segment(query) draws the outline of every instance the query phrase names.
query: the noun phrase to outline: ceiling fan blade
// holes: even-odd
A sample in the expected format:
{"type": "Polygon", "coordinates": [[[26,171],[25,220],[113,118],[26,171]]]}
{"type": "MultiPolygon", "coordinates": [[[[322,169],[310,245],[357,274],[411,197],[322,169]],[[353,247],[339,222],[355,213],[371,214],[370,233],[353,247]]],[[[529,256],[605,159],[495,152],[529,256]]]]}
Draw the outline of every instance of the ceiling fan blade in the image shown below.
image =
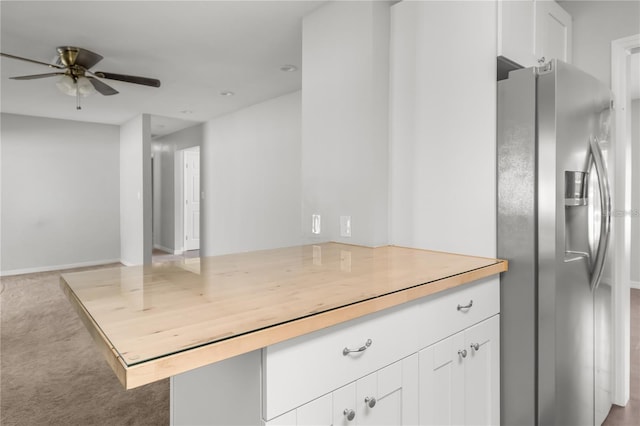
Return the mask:
{"type": "Polygon", "coordinates": [[[106,96],[118,94],[119,92],[110,86],[103,82],[95,78],[91,77],[87,77],[95,89],[101,94],[106,96]]]}
{"type": "Polygon", "coordinates": [[[19,80],[30,80],[44,78],[51,77],[59,75],[63,75],[66,73],[60,72],[56,72],[54,73],[49,73],[33,75],[20,76],[14,77],[10,77],[10,79],[19,80]]]}
{"type": "Polygon", "coordinates": [[[95,65],[103,59],[103,56],[89,50],[71,46],[60,46],[56,48],[59,56],[56,62],[56,64],[64,66],[65,65],[78,65],[86,69],[89,69],[95,65]]]}
{"type": "Polygon", "coordinates": [[[135,76],[119,74],[98,71],[92,74],[96,75],[98,77],[115,80],[131,83],[139,84],[144,85],[155,87],[160,87],[160,80],[150,78],[135,76]]]}
{"type": "Polygon", "coordinates": [[[0,56],[6,57],[8,58],[20,60],[46,66],[53,68],[60,69],[66,69],[64,68],[66,67],[55,64],[51,64],[26,58],[21,57],[5,53],[0,52],[0,56]]]}

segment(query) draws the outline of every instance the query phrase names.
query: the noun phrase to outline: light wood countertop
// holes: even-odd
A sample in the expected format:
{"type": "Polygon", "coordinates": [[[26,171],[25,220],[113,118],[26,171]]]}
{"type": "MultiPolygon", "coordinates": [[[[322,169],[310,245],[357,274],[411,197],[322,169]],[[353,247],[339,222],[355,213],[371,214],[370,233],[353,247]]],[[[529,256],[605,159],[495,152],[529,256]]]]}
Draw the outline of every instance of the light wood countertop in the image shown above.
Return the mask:
{"type": "Polygon", "coordinates": [[[482,278],[508,270],[506,261],[390,246],[372,248],[334,243],[319,244],[194,259],[165,264],[104,269],[61,275],[61,286],[125,388],[129,389],[257,349],[482,278]]]}

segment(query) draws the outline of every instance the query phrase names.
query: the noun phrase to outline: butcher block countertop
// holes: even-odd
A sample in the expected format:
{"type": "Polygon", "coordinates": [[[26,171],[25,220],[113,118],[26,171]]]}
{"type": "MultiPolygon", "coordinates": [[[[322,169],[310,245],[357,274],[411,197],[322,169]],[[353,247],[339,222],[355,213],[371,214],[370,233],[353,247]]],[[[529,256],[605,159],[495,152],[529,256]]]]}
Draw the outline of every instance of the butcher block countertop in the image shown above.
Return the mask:
{"type": "Polygon", "coordinates": [[[124,387],[130,389],[261,348],[508,270],[507,261],[391,246],[373,248],[335,243],[325,243],[186,260],[181,262],[93,270],[61,275],[61,286],[124,387]]]}

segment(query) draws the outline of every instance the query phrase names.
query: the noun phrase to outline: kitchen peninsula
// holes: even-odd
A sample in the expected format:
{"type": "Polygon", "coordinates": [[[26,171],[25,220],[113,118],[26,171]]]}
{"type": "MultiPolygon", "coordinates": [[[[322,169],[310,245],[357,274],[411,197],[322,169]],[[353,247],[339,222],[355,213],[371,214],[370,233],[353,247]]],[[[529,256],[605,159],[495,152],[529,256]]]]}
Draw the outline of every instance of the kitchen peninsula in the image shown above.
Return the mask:
{"type": "MultiPolygon", "coordinates": [[[[172,376],[172,423],[214,422],[245,424],[304,424],[305,416],[318,413],[334,420],[336,409],[345,423],[357,416],[361,421],[376,412],[395,422],[400,414],[404,424],[420,415],[423,408],[411,403],[391,404],[403,386],[423,387],[412,368],[429,357],[428,349],[445,341],[450,347],[460,335],[462,341],[456,355],[459,364],[468,356],[483,356],[493,374],[497,374],[499,291],[498,280],[489,278],[507,270],[506,261],[391,246],[372,248],[334,243],[326,243],[202,258],[167,264],[106,269],[66,274],[61,277],[61,286],[124,387],[129,389],[172,376]],[[377,387],[391,386],[367,398],[365,408],[336,406],[343,385],[353,385],[354,398],[371,375],[377,387]],[[489,327],[492,338],[465,343],[464,333],[489,327]],[[197,407],[197,396],[218,390],[230,401],[213,398],[197,407]],[[230,381],[202,380],[224,367],[230,381]],[[244,408],[232,409],[234,394],[243,395],[244,408]]],[[[499,392],[498,379],[489,384],[499,392]]],[[[413,394],[406,387],[403,399],[413,394]]],[[[492,406],[489,415],[500,416],[492,406]]]]}

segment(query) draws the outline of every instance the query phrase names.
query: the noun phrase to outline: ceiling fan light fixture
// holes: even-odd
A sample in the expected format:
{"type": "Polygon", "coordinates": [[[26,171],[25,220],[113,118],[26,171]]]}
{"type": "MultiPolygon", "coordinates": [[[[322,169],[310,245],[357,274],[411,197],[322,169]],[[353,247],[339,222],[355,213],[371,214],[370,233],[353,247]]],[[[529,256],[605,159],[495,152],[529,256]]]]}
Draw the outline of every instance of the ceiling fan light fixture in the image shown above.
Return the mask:
{"type": "Polygon", "coordinates": [[[96,91],[93,85],[87,77],[82,76],[76,77],[75,82],[73,77],[67,74],[61,77],[56,84],[59,90],[63,93],[70,96],[76,96],[78,91],[81,97],[85,97],[90,95],[96,92],[96,91]]]}
{"type": "Polygon", "coordinates": [[[76,91],[75,82],[70,75],[63,75],[56,83],[57,88],[63,93],[70,96],[76,96],[76,91]]]}
{"type": "Polygon", "coordinates": [[[76,82],[77,88],[81,96],[85,97],[90,95],[96,92],[95,88],[91,82],[87,77],[82,76],[77,78],[76,82]]]}

